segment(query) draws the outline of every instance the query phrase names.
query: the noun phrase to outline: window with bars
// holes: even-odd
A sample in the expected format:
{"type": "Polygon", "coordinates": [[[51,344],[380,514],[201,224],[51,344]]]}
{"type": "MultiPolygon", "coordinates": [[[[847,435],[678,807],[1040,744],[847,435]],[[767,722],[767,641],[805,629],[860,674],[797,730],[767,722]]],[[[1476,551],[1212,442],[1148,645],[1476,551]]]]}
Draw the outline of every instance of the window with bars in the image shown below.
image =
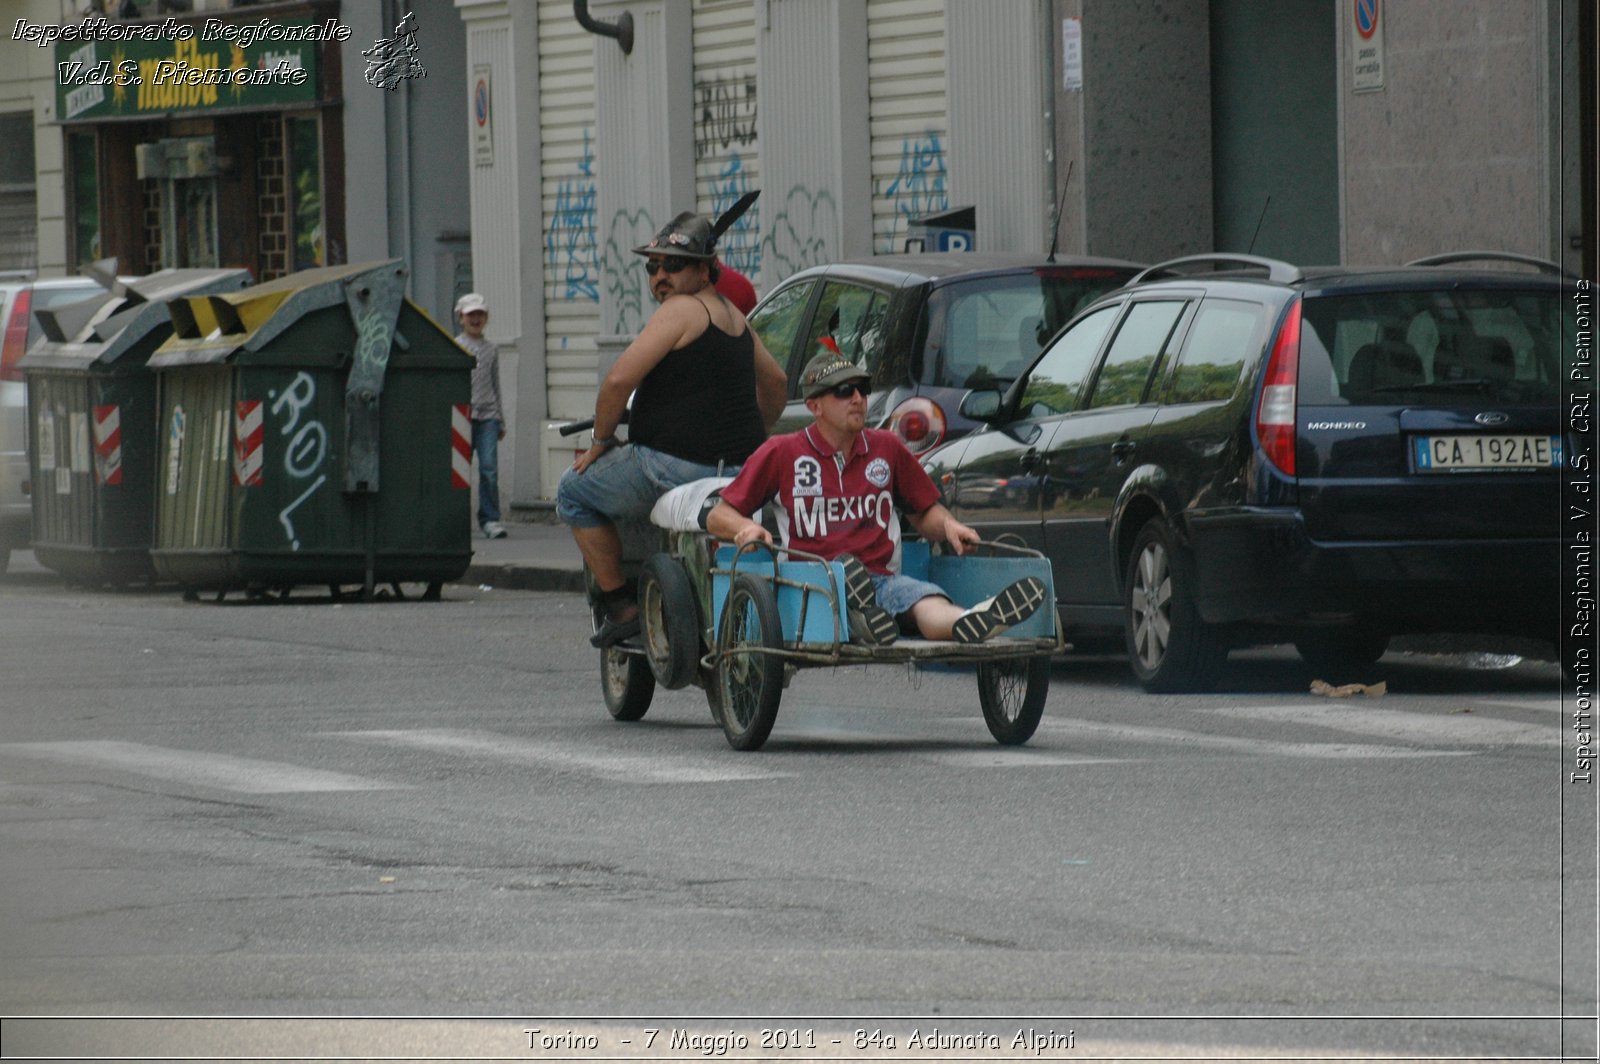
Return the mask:
{"type": "Polygon", "coordinates": [[[0,114],[0,269],[35,269],[38,265],[37,200],[34,134],[32,116],[29,112],[0,114]]]}

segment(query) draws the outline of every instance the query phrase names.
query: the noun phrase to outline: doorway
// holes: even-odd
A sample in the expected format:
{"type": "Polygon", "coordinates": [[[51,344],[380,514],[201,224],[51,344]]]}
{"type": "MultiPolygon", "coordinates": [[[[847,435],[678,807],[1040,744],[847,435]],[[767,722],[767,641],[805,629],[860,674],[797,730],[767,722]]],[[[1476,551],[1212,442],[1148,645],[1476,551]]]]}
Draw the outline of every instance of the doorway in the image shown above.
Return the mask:
{"type": "Polygon", "coordinates": [[[1259,254],[1298,264],[1336,264],[1339,260],[1339,179],[1337,161],[1337,19],[1335,0],[1213,0],[1211,7],[1213,170],[1215,250],[1259,254]]]}
{"type": "Polygon", "coordinates": [[[180,268],[189,267],[212,268],[219,266],[217,231],[217,192],[215,178],[194,178],[162,180],[162,266],[180,268]]]}

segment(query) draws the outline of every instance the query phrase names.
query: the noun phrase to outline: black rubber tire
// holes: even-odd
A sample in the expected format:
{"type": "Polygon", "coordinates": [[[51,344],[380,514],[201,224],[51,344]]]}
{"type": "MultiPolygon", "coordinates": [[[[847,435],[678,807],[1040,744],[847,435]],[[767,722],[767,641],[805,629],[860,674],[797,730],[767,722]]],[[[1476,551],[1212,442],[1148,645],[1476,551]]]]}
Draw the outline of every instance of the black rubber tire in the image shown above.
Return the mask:
{"type": "Polygon", "coordinates": [[[1350,626],[1303,631],[1293,642],[1301,658],[1314,670],[1330,674],[1321,678],[1332,682],[1345,682],[1338,675],[1372,667],[1388,649],[1390,637],[1387,632],[1377,629],[1350,626]]]}
{"type": "Polygon", "coordinates": [[[741,572],[735,576],[724,604],[719,634],[717,678],[721,711],[720,722],[728,742],[737,751],[756,751],[766,742],[775,721],[783,689],[784,666],[780,657],[758,651],[783,647],[780,617],[771,583],[753,574],[741,572]],[[758,650],[755,654],[741,651],[746,647],[758,650]]]}
{"type": "Polygon", "coordinates": [[[645,561],[639,580],[638,600],[642,622],[642,635],[648,662],[658,684],[668,690],[678,690],[690,684],[695,677],[700,655],[700,622],[695,591],[683,566],[668,553],[657,553],[645,561]]]}
{"type": "Polygon", "coordinates": [[[1022,745],[1033,736],[1042,718],[1051,677],[1051,660],[1049,654],[1024,658],[1012,658],[980,662],[977,668],[978,694],[985,722],[996,741],[1003,745],[1022,745]]]}
{"type": "Polygon", "coordinates": [[[607,709],[614,719],[627,722],[638,721],[644,717],[651,703],[656,685],[655,677],[643,655],[624,651],[612,646],[600,650],[601,689],[607,709]]]}
{"type": "Polygon", "coordinates": [[[712,719],[715,724],[721,726],[722,719],[721,710],[720,676],[719,670],[711,669],[704,671],[700,678],[712,719]]]}
{"type": "Polygon", "coordinates": [[[1154,693],[1206,692],[1214,687],[1227,657],[1228,646],[1218,628],[1201,620],[1196,604],[1193,564],[1187,551],[1177,546],[1167,522],[1155,517],[1140,529],[1131,552],[1123,587],[1126,648],[1131,668],[1143,688],[1154,693]]]}

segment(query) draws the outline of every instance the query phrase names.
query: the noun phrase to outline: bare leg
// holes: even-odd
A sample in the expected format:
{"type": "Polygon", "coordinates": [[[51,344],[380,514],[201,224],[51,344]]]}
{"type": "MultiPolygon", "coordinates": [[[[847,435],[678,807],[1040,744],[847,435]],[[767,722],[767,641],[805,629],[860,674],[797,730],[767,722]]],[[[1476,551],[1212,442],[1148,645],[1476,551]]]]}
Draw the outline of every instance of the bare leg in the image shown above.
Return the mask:
{"type": "Polygon", "coordinates": [[[622,568],[622,546],[620,536],[615,526],[609,524],[593,527],[570,527],[585,563],[602,591],[616,590],[625,583],[622,568]]]}
{"type": "Polygon", "coordinates": [[[955,605],[948,598],[931,595],[917,601],[910,611],[921,637],[932,640],[948,640],[952,638],[954,621],[965,612],[964,608],[955,605]]]}
{"type": "MultiPolygon", "coordinates": [[[[615,526],[609,524],[595,527],[571,527],[571,531],[586,564],[602,592],[616,591],[625,584],[622,562],[622,546],[620,536],[615,526]]],[[[627,621],[637,614],[637,607],[633,606],[612,617],[618,621],[627,621]]]]}

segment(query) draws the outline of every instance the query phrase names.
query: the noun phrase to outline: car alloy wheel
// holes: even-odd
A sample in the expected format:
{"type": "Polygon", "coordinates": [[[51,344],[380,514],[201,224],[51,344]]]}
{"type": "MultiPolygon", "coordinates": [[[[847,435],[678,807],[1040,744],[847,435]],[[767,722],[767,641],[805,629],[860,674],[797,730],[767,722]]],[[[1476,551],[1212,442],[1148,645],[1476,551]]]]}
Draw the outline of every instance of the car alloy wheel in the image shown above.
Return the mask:
{"type": "Polygon", "coordinates": [[[1156,518],[1139,528],[1124,579],[1125,638],[1130,664],[1139,682],[1149,691],[1163,693],[1203,691],[1213,689],[1229,650],[1224,630],[1203,620],[1197,607],[1194,561],[1175,540],[1173,532],[1163,519],[1156,518]]]}
{"type": "Polygon", "coordinates": [[[1138,555],[1129,596],[1132,647],[1145,671],[1152,673],[1159,669],[1165,657],[1171,634],[1171,605],[1172,583],[1168,555],[1164,545],[1152,539],[1138,555]]]}

